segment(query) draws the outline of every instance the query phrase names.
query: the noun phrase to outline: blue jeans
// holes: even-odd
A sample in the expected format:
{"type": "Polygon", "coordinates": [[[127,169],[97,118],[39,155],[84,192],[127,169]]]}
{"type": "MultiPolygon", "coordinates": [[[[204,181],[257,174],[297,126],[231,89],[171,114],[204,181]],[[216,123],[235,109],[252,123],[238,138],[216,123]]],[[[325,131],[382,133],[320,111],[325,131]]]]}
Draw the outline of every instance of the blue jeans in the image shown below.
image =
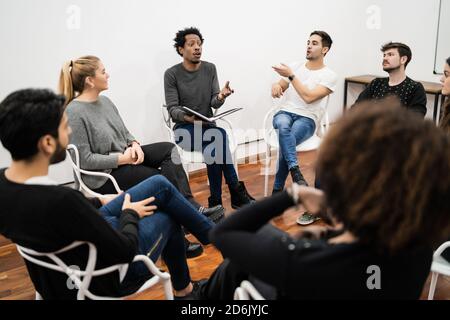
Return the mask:
{"type": "MultiPolygon", "coordinates": [[[[152,204],[159,208],[150,216],[144,218],[139,221],[139,254],[148,255],[152,261],[156,261],[161,254],[170,271],[174,290],[182,290],[191,282],[186,258],[184,236],[181,226],[185,227],[200,241],[204,244],[209,244],[209,232],[214,224],[192,206],[164,176],[157,175],[147,179],[125,192],[130,194],[132,202],[140,201],[152,196],[156,198],[152,204]]],[[[124,198],[124,193],[100,209],[101,214],[114,229],[119,229],[119,219],[122,212],[122,206],[124,198]]],[[[127,275],[127,280],[148,275],[148,270],[140,263],[132,264],[127,275]]]]}
{"type": "Polygon", "coordinates": [[[210,184],[210,189],[211,197],[220,201],[222,194],[222,172],[227,184],[233,186],[237,185],[239,181],[233,163],[233,159],[229,147],[228,137],[224,129],[211,125],[206,125],[200,126],[192,124],[178,124],[174,130],[176,143],[184,150],[189,151],[201,151],[205,159],[208,177],[210,184]]]}
{"type": "Polygon", "coordinates": [[[312,119],[284,111],[280,111],[273,117],[273,125],[277,132],[279,140],[279,158],[275,180],[274,189],[280,190],[284,188],[286,180],[289,174],[289,170],[298,165],[296,147],[307,140],[312,137],[315,131],[316,127],[315,123],[312,119]]]}

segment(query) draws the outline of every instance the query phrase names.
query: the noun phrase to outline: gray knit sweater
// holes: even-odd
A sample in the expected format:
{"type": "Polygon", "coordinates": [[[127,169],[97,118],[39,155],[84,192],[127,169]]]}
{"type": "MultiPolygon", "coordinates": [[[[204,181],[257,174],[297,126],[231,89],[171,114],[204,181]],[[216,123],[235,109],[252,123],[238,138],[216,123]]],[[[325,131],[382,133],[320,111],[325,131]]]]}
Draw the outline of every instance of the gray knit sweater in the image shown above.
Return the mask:
{"type": "MultiPolygon", "coordinates": [[[[100,95],[98,100],[93,103],[77,101],[73,101],[69,103],[66,109],[70,127],[71,125],[72,133],[69,142],[77,147],[80,154],[80,165],[83,170],[98,171],[109,173],[114,169],[118,167],[118,154],[124,152],[128,145],[135,140],[125,126],[116,107],[109,98],[100,95]]],[[[101,177],[87,176],[82,177],[84,182],[89,188],[94,189],[100,188],[106,183],[107,178],[101,177]]]]}
{"type": "Polygon", "coordinates": [[[199,70],[191,72],[185,69],[182,63],[176,65],[166,70],[164,77],[164,83],[166,104],[169,112],[175,123],[179,124],[185,122],[183,117],[187,114],[181,108],[182,106],[190,108],[208,117],[214,116],[211,108],[218,109],[225,103],[218,100],[217,97],[220,92],[219,82],[215,65],[206,61],[202,61],[199,70]]]}

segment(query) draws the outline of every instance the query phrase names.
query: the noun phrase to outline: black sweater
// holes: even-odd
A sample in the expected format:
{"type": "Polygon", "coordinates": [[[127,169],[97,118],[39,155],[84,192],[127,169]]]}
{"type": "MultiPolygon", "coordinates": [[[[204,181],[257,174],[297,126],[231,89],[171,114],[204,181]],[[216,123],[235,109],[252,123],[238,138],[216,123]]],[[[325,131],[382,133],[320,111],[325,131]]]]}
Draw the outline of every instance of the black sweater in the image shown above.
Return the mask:
{"type": "Polygon", "coordinates": [[[433,250],[426,248],[416,248],[404,251],[396,255],[378,254],[369,248],[358,243],[331,245],[325,240],[295,239],[283,232],[278,236],[268,236],[265,232],[257,232],[271,220],[294,205],[287,192],[283,192],[251,206],[245,207],[219,224],[212,232],[212,241],[223,254],[227,258],[242,268],[242,270],[277,288],[281,298],[296,299],[418,299],[430,270],[433,250]],[[367,268],[374,265],[379,266],[381,270],[381,290],[368,290],[367,281],[373,273],[368,274],[367,268]]]}
{"type": "MultiPolygon", "coordinates": [[[[17,244],[41,252],[51,252],[60,250],[75,241],[87,241],[93,243],[97,249],[97,259],[96,270],[112,265],[131,262],[136,254],[138,247],[138,224],[139,218],[136,212],[129,210],[124,211],[120,218],[120,232],[114,230],[100,215],[96,207],[79,192],[65,187],[16,184],[6,179],[3,168],[0,172],[0,233],[17,244]]],[[[67,276],[62,273],[55,272],[26,261],[28,271],[37,291],[46,299],[75,299],[77,291],[67,289],[67,276]]],[[[93,278],[90,288],[94,294],[109,296],[117,296],[121,294],[118,272],[107,275],[93,278]]],[[[68,265],[78,266],[84,270],[87,260],[87,246],[85,245],[59,256],[68,265]]]]}
{"type": "Polygon", "coordinates": [[[359,96],[356,102],[357,103],[368,100],[378,100],[391,95],[397,96],[405,107],[410,110],[418,113],[425,117],[427,110],[426,106],[427,104],[427,99],[425,90],[422,84],[407,77],[401,84],[394,86],[389,86],[389,78],[378,78],[373,80],[369,85],[359,96]]]}

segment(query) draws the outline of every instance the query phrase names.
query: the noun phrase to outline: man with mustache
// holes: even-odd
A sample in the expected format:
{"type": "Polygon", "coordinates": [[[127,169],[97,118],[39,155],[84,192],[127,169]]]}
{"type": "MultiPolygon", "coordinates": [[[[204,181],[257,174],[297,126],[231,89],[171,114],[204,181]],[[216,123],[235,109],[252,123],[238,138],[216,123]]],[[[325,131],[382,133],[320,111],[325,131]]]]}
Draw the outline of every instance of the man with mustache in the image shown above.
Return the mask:
{"type": "Polygon", "coordinates": [[[426,106],[427,104],[426,92],[422,84],[413,80],[407,76],[405,71],[412,58],[412,51],[408,46],[402,43],[391,42],[384,45],[381,49],[383,53],[383,70],[389,74],[389,78],[377,78],[373,80],[365,90],[361,93],[356,102],[357,103],[367,100],[378,100],[390,95],[397,96],[405,107],[425,117],[427,110],[426,106]]]}

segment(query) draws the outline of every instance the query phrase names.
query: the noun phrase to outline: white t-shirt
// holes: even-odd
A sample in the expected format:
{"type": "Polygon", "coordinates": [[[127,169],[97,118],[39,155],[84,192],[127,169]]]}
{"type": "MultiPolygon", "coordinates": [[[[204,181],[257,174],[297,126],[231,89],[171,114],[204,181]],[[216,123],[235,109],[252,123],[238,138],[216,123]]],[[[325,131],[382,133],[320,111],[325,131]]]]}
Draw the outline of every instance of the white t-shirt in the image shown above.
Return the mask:
{"type": "MultiPolygon", "coordinates": [[[[295,89],[292,84],[291,84],[284,94],[284,100],[281,106],[281,110],[310,118],[315,121],[317,127],[319,127],[320,123],[325,111],[327,101],[329,97],[325,97],[311,104],[307,104],[300,96],[295,89]]],[[[327,67],[325,67],[319,70],[310,70],[306,67],[306,63],[295,63],[290,65],[290,67],[297,78],[311,90],[315,89],[318,85],[328,88],[333,92],[336,90],[337,78],[337,74],[327,67]]]]}

